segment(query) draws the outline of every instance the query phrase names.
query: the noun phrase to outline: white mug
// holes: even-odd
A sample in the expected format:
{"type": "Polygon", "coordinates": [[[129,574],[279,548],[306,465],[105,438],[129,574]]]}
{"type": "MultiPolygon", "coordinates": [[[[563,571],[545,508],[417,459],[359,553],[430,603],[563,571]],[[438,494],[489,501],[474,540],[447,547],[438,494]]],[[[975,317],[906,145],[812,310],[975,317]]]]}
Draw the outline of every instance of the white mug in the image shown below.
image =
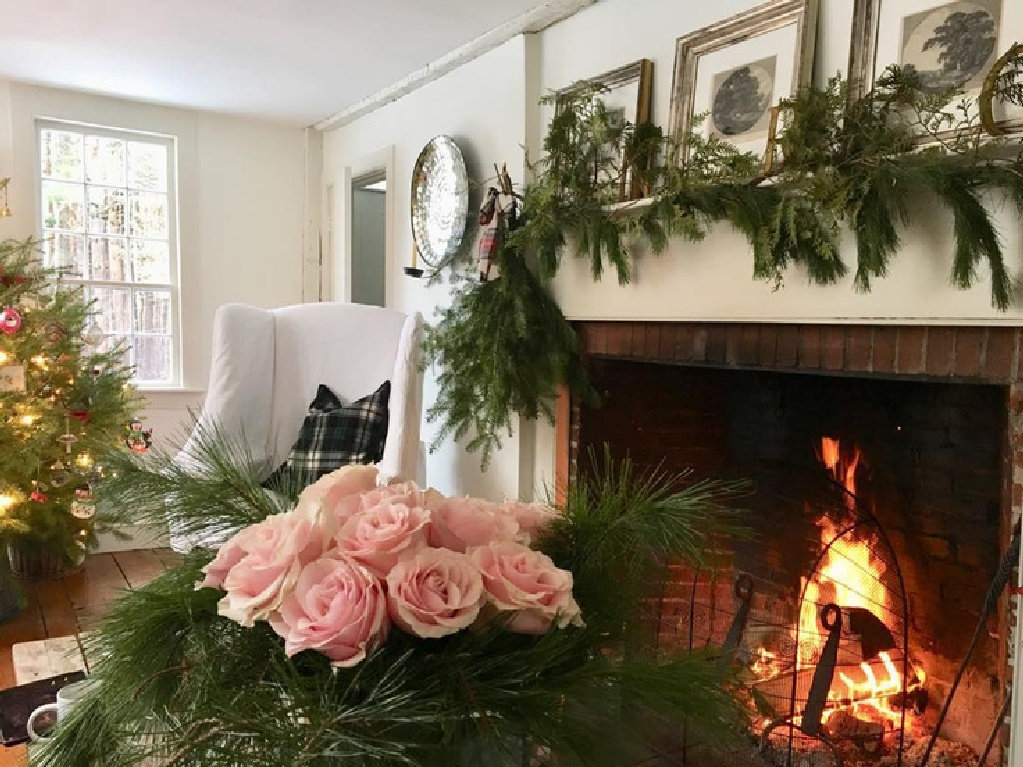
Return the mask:
{"type": "Polygon", "coordinates": [[[37,733],[34,728],[34,723],[37,718],[47,713],[56,713],[58,722],[67,716],[75,705],[87,694],[92,686],[92,680],[86,679],[66,686],[58,690],[55,703],[46,704],[35,709],[29,717],[26,726],[27,732],[32,742],[39,742],[47,740],[53,736],[37,733]]]}

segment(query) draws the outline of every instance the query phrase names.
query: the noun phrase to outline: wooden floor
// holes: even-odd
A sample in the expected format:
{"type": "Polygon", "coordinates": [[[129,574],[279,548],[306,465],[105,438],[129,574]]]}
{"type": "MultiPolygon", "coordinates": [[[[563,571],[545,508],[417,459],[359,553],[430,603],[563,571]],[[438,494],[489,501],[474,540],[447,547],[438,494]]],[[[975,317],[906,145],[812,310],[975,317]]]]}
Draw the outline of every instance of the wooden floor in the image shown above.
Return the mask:
{"type": "MultiPolygon", "coordinates": [[[[89,629],[102,619],[108,604],[124,590],[144,585],[168,568],[180,563],[178,555],[165,548],[94,555],[88,558],[82,571],[62,580],[24,584],[28,603],[26,609],[18,616],[0,624],[0,690],[16,686],[11,650],[12,645],[23,642],[73,635],[89,629]]],[[[0,746],[0,767],[25,765],[27,761],[25,747],[6,749],[0,746]]]]}

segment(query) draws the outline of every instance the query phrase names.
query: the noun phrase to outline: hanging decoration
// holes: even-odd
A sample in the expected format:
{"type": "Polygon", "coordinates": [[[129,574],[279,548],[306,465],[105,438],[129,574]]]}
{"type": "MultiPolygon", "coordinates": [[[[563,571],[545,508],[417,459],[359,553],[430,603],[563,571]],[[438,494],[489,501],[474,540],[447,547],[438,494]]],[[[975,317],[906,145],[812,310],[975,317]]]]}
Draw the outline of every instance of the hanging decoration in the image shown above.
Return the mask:
{"type": "Polygon", "coordinates": [[[495,164],[496,175],[500,188],[490,187],[480,209],[479,223],[481,227],[477,260],[479,271],[479,282],[487,282],[491,277],[491,272],[494,266],[494,259],[499,247],[499,241],[507,232],[516,228],[518,221],[518,201],[515,194],[512,181],[504,164],[499,170],[495,164]]]}
{"type": "Polygon", "coordinates": [[[95,514],[95,498],[91,486],[87,485],[82,485],[75,488],[75,498],[70,507],[70,513],[77,519],[84,520],[91,519],[95,514]]]}
{"type": "MultiPolygon", "coordinates": [[[[498,196],[492,191],[482,210],[477,276],[484,281],[494,266],[501,271],[500,288],[455,275],[455,295],[428,333],[425,362],[439,366],[440,393],[428,416],[441,424],[433,448],[448,436],[471,436],[468,449],[480,451],[484,465],[512,427],[513,416],[554,418],[551,402],[561,384],[592,401],[572,331],[548,289],[571,242],[576,256],[588,260],[594,281],[610,269],[622,285],[631,281],[633,248],[663,254],[672,238],[698,242],[718,223],[728,223],[749,242],[753,277],[781,288],[791,267],[798,267],[814,285],[831,285],[852,273],[854,289],[865,292],[887,274],[900,248],[900,229],[921,199],[953,219],[952,286],[970,289],[983,274],[990,281],[991,303],[1000,310],[1008,309],[1013,286],[987,196],[996,193],[1023,216],[1023,137],[988,135],[965,93],[926,93],[919,72],[892,67],[876,80],[873,89],[859,97],[842,78],[833,78],[825,88],[806,88],[780,104],[768,158],[740,150],[719,135],[702,136],[697,122],[677,140],[650,123],[635,125],[617,118],[600,100],[600,85],[574,88],[545,100],[556,107],[544,143],[544,156],[532,166],[534,179],[522,192],[515,209],[517,225],[499,237],[498,196]],[[624,174],[650,195],[644,200],[619,203],[624,174]],[[848,263],[839,243],[847,229],[855,241],[855,264],[848,263]]],[[[1018,48],[987,87],[995,101],[1023,107],[1023,48],[1018,48]]]]}
{"type": "Polygon", "coordinates": [[[97,349],[105,337],[102,329],[96,321],[92,321],[83,336],[83,340],[90,349],[97,349]]]}
{"type": "Polygon", "coordinates": [[[142,420],[135,419],[130,422],[126,428],[125,443],[129,450],[138,453],[146,453],[152,446],[152,441],[153,429],[144,430],[142,420]]]}
{"type": "Polygon", "coordinates": [[[0,314],[0,331],[9,336],[13,335],[19,331],[22,325],[22,318],[18,311],[12,307],[8,306],[0,314]]]}

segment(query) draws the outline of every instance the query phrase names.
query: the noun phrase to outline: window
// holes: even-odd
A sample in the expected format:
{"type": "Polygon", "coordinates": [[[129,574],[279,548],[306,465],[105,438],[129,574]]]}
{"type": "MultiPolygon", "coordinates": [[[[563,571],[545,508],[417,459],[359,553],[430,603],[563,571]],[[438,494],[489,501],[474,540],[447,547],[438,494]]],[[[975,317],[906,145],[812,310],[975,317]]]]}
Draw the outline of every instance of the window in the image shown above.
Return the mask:
{"type": "Polygon", "coordinates": [[[65,281],[81,284],[96,304],[98,329],[103,333],[102,350],[126,340],[130,364],[136,366],[135,381],[144,386],[174,386],[180,382],[179,361],[174,139],[166,137],[59,122],[39,121],[40,216],[46,264],[65,269],[65,281]]]}

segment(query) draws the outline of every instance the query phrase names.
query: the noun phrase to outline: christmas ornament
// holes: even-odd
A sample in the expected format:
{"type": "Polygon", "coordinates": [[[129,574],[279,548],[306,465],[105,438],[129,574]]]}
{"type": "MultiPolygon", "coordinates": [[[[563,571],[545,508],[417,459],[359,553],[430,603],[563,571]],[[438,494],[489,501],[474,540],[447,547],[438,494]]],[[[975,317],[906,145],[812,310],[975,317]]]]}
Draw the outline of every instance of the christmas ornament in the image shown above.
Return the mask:
{"type": "Polygon", "coordinates": [[[95,508],[94,497],[90,485],[84,485],[76,488],[75,493],[76,500],[71,503],[70,512],[75,518],[82,519],[88,519],[95,515],[95,508]]]}
{"type": "Polygon", "coordinates": [[[8,335],[12,335],[18,332],[22,324],[22,317],[14,308],[7,306],[0,315],[0,331],[8,335]]]}
{"type": "Polygon", "coordinates": [[[104,337],[102,329],[94,319],[88,327],[82,337],[82,339],[89,347],[96,348],[103,341],[104,337]]]}
{"type": "Polygon", "coordinates": [[[3,272],[2,268],[0,268],[0,285],[7,287],[15,285],[23,285],[26,281],[26,277],[23,275],[9,275],[3,272]]]}
{"type": "Polygon", "coordinates": [[[26,384],[25,367],[20,365],[0,367],[0,392],[26,392],[26,384]]]}
{"type": "Polygon", "coordinates": [[[90,415],[88,410],[80,409],[76,410],[70,410],[69,413],[70,417],[80,421],[83,423],[88,424],[89,422],[90,415]]]}
{"type": "Polygon", "coordinates": [[[70,433],[70,420],[68,416],[65,416],[65,432],[57,437],[57,441],[65,445],[66,453],[70,454],[72,451],[72,445],[78,441],[78,439],[75,435],[70,433]]]}
{"type": "Polygon", "coordinates": [[[52,472],[50,479],[50,484],[57,490],[71,480],[71,475],[66,469],[62,461],[58,461],[50,467],[52,472]]]}
{"type": "Polygon", "coordinates": [[[65,336],[65,331],[58,323],[48,323],[45,328],[46,337],[51,343],[58,344],[62,342],[65,336]]]}
{"type": "Polygon", "coordinates": [[[30,499],[38,503],[45,503],[47,499],[46,495],[38,489],[35,489],[30,495],[30,499]]]}
{"type": "Polygon", "coordinates": [[[134,452],[143,453],[147,452],[152,446],[152,439],[153,429],[143,430],[143,425],[142,421],[134,418],[126,428],[125,443],[128,448],[134,452]]]}

